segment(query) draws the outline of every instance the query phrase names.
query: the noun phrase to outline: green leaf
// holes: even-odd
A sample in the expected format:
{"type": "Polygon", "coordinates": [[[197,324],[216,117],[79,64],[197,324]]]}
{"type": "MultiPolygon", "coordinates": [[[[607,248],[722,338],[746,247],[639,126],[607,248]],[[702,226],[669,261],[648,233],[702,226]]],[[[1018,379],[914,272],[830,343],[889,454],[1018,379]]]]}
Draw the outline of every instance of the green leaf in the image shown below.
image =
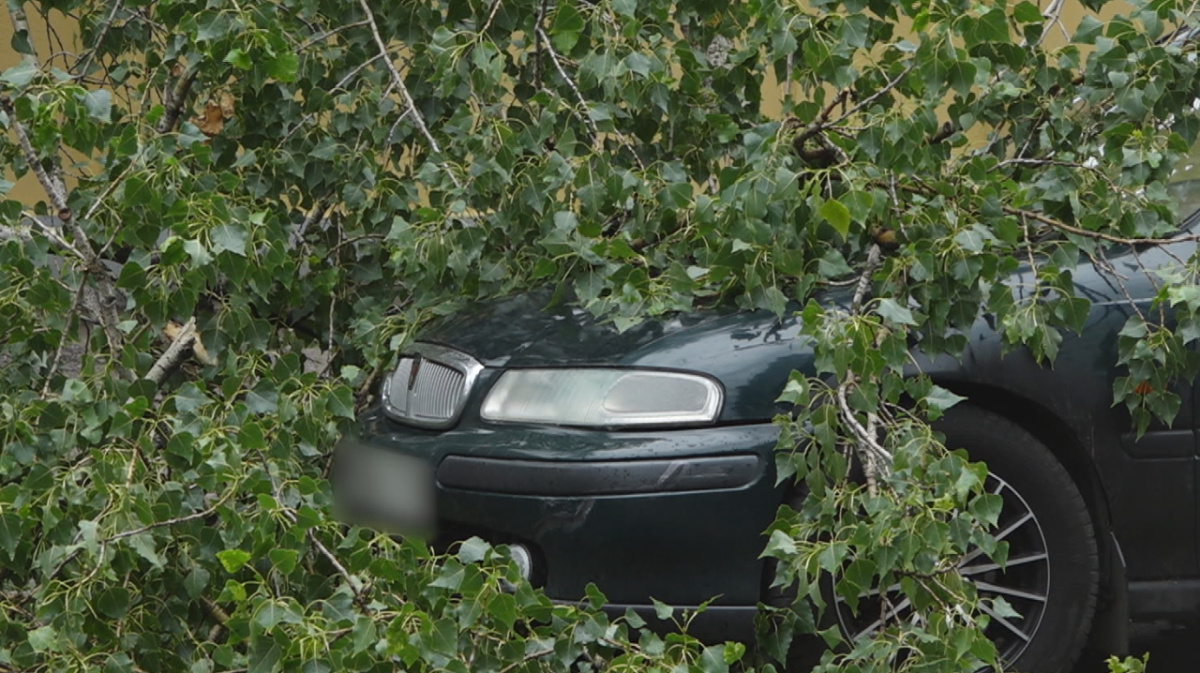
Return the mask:
{"type": "Polygon", "coordinates": [[[249,70],[254,66],[249,54],[240,48],[236,48],[229,51],[223,61],[243,70],[249,70]]]}
{"type": "Polygon", "coordinates": [[[488,612],[499,624],[504,632],[510,631],[518,619],[519,611],[516,598],[513,594],[507,593],[500,593],[491,598],[487,606],[488,612]]]}
{"type": "Polygon", "coordinates": [[[299,558],[299,552],[293,549],[274,549],[268,552],[268,557],[274,567],[285,575],[290,575],[297,565],[299,558]]]}
{"type": "Polygon", "coordinates": [[[25,88],[41,71],[36,65],[24,61],[11,68],[6,69],[0,76],[0,82],[7,84],[17,89],[25,88]]]}
{"type": "Polygon", "coordinates": [[[47,625],[29,631],[27,635],[27,640],[33,651],[39,653],[57,649],[57,631],[51,626],[47,625]]]}
{"type": "Polygon", "coordinates": [[[251,558],[250,553],[240,549],[228,549],[216,553],[218,559],[227,572],[231,573],[235,572],[245,565],[251,558]]]}
{"type": "Polygon", "coordinates": [[[461,543],[457,556],[464,563],[476,563],[483,560],[492,547],[481,538],[474,536],[461,543]]]}
{"type": "Polygon", "coordinates": [[[18,30],[13,32],[10,41],[11,48],[17,53],[27,55],[36,55],[34,47],[29,38],[29,34],[27,30],[18,30]]]}
{"type": "Polygon", "coordinates": [[[585,27],[584,19],[574,8],[570,3],[558,3],[550,30],[550,38],[555,48],[560,52],[565,54],[570,52],[578,42],[581,34],[585,27]]]}
{"type": "Polygon", "coordinates": [[[104,89],[95,89],[87,92],[83,97],[84,103],[89,115],[98,121],[107,122],[111,122],[112,100],[112,96],[110,92],[104,89]]]}
{"type": "Polygon", "coordinates": [[[1008,619],[1019,619],[1023,616],[1019,613],[1002,597],[997,596],[989,600],[993,611],[997,617],[1008,619]]]}
{"type": "Polygon", "coordinates": [[[595,609],[599,609],[608,603],[608,598],[598,588],[594,583],[588,582],[585,588],[585,593],[589,604],[595,609]]]}
{"type": "Polygon", "coordinates": [[[1085,14],[1080,20],[1076,27],[1076,31],[1072,38],[1072,42],[1077,43],[1091,44],[1095,42],[1097,37],[1101,35],[1105,24],[1090,14],[1085,14]]]}
{"type": "Polygon", "coordinates": [[[240,227],[233,225],[222,225],[213,229],[210,233],[213,251],[218,253],[226,251],[239,256],[246,256],[246,232],[240,227]]]}
{"type": "Polygon", "coordinates": [[[3,549],[7,557],[12,561],[15,557],[15,553],[22,536],[21,518],[16,514],[12,512],[6,512],[0,515],[0,549],[3,549]]]}
{"type": "Polygon", "coordinates": [[[354,419],[355,415],[354,408],[353,392],[347,386],[340,386],[331,390],[326,399],[330,413],[338,417],[350,419],[354,419]]]}
{"type": "Polygon", "coordinates": [[[1011,41],[1006,13],[1003,7],[993,7],[969,24],[970,28],[964,31],[964,35],[968,48],[984,42],[992,42],[1007,43],[1011,41]]]}
{"type": "Polygon", "coordinates": [[[997,495],[985,493],[975,497],[970,503],[969,508],[972,514],[988,525],[995,525],[1003,505],[1001,497],[997,495]]]}
{"type": "Polygon", "coordinates": [[[890,323],[897,325],[915,326],[918,324],[913,315],[911,310],[898,304],[895,300],[888,298],[879,300],[876,310],[878,314],[890,323]]]}
{"type": "Polygon", "coordinates": [[[611,6],[614,12],[619,15],[632,18],[636,16],[637,8],[637,0],[611,0],[611,6]]]}
{"type": "Polygon", "coordinates": [[[658,619],[666,621],[671,619],[674,613],[674,609],[670,606],[651,597],[652,604],[656,615],[658,619]]]}
{"type": "Polygon", "coordinates": [[[190,598],[194,599],[199,597],[207,586],[210,578],[210,573],[202,567],[195,567],[184,579],[184,586],[190,598]]]}
{"type": "Polygon", "coordinates": [[[294,82],[299,65],[299,59],[297,55],[293,53],[282,53],[271,59],[267,60],[265,66],[267,74],[271,77],[282,82],[294,82]]]}
{"type": "Polygon", "coordinates": [[[848,236],[851,218],[848,208],[839,201],[835,199],[828,199],[819,207],[817,213],[821,217],[826,221],[844,238],[848,236]]]}
{"type": "Polygon", "coordinates": [[[928,393],[924,398],[925,402],[931,407],[939,412],[944,412],[953,406],[961,402],[966,400],[966,398],[953,393],[940,386],[933,385],[928,393]]]}
{"type": "Polygon", "coordinates": [[[200,42],[216,40],[226,36],[235,29],[234,21],[230,15],[224,12],[217,12],[209,10],[198,13],[196,17],[196,40],[200,42]]]}
{"type": "Polygon", "coordinates": [[[640,53],[635,52],[626,57],[625,62],[626,66],[633,72],[643,77],[645,77],[649,75],[654,64],[650,58],[640,53]]]}
{"type": "Polygon", "coordinates": [[[179,411],[185,413],[192,413],[201,407],[213,401],[191,381],[181,386],[174,397],[175,408],[179,411]]]}
{"type": "Polygon", "coordinates": [[[130,603],[130,591],[124,587],[115,586],[109,588],[97,597],[95,605],[100,612],[111,619],[123,619],[128,611],[130,603]]]}
{"type": "Polygon", "coordinates": [[[1038,6],[1027,0],[1023,0],[1014,6],[1013,11],[1013,16],[1016,21],[1022,23],[1041,23],[1043,20],[1043,16],[1038,6]]]}
{"type": "Polygon", "coordinates": [[[762,556],[766,557],[783,558],[791,557],[797,553],[797,547],[795,539],[783,531],[778,529],[771,532],[769,539],[762,556]]]}
{"type": "Polygon", "coordinates": [[[274,673],[280,669],[278,665],[283,653],[282,649],[273,638],[261,638],[252,642],[249,653],[249,664],[248,673],[274,673]]]}
{"type": "Polygon", "coordinates": [[[874,207],[874,196],[870,191],[855,190],[847,193],[841,196],[840,200],[846,207],[850,214],[852,220],[861,223],[865,223],[868,219],[874,207]]]}
{"type": "Polygon", "coordinates": [[[708,646],[704,649],[700,658],[700,668],[703,673],[728,673],[729,669],[729,663],[725,658],[725,644],[708,646]]]}

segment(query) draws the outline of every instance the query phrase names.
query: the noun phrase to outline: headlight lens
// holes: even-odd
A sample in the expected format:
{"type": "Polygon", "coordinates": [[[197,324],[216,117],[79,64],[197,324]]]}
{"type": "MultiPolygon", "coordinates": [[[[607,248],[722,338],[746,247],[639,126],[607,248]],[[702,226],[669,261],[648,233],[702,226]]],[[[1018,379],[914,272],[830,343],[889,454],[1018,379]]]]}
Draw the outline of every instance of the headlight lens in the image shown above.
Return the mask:
{"type": "Polygon", "coordinates": [[[716,382],[703,376],[666,371],[581,368],[513,370],[505,372],[491,390],[483,403],[481,414],[485,420],[597,427],[650,426],[708,423],[716,419],[722,403],[722,389],[716,382]]]}

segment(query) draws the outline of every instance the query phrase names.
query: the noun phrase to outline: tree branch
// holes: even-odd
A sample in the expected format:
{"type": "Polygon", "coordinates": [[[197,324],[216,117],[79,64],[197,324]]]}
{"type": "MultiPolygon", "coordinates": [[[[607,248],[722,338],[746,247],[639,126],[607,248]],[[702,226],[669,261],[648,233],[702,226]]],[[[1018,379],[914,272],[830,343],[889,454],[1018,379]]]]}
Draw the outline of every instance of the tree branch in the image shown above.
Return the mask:
{"type": "MultiPolygon", "coordinates": [[[[65,186],[57,176],[49,174],[42,166],[36,150],[30,141],[24,125],[17,117],[11,99],[4,94],[0,98],[0,107],[9,117],[23,157],[34,173],[63,224],[64,228],[70,230],[75,244],[69,244],[57,232],[53,232],[37,217],[32,221],[60,246],[71,251],[81,259],[87,269],[101,271],[93,275],[99,296],[97,317],[102,327],[114,357],[120,352],[123,340],[116,326],[120,320],[114,304],[120,296],[111,279],[101,267],[99,258],[89,242],[87,234],[74,217],[68,205],[65,186]]],[[[121,373],[128,378],[131,374],[122,368],[121,373]]]]}
{"type": "Polygon", "coordinates": [[[198,73],[198,68],[194,66],[188,66],[183,74],[176,80],[174,85],[168,88],[164,98],[164,105],[165,111],[156,128],[158,133],[163,134],[173,131],[180,117],[184,106],[198,73]]]}
{"type": "Polygon", "coordinates": [[[153,365],[147,374],[145,378],[153,382],[158,386],[186,360],[197,340],[195,317],[188,320],[179,331],[174,340],[153,365]]]}
{"type": "Polygon", "coordinates": [[[802,146],[804,142],[817,135],[828,127],[835,126],[849,118],[895,88],[915,67],[916,63],[914,59],[904,70],[877,91],[857,103],[837,118],[832,120],[827,119],[836,105],[844,101],[848,91],[841,92],[823,111],[821,115],[807,126],[798,136],[794,144],[798,147],[802,146]]]}
{"type": "Polygon", "coordinates": [[[18,120],[11,98],[7,95],[0,95],[0,108],[8,115],[17,138],[22,155],[50,200],[52,205],[62,220],[70,219],[70,211],[67,204],[67,197],[65,187],[58,177],[49,173],[42,165],[36,150],[33,146],[23,123],[18,120]]]}
{"type": "Polygon", "coordinates": [[[1195,234],[1178,236],[1169,238],[1128,238],[1102,232],[1088,230],[1053,219],[1038,212],[1004,206],[1002,209],[1005,213],[1035,221],[1062,232],[1123,245],[1160,245],[1200,240],[1200,235],[1195,234]]]}
{"type": "MultiPolygon", "coordinates": [[[[26,36],[27,41],[31,39],[27,18],[20,0],[7,0],[6,4],[13,29],[14,36],[15,35],[23,32],[26,36]]],[[[41,67],[35,53],[21,54],[21,61],[26,64],[41,67]]]]}
{"type": "Polygon", "coordinates": [[[868,255],[863,273],[859,277],[854,295],[853,296],[850,308],[851,314],[857,314],[865,297],[866,293],[870,286],[871,276],[878,265],[881,257],[881,247],[876,243],[872,243],[868,251],[868,255]]]}
{"type": "MultiPolygon", "coordinates": [[[[878,490],[878,480],[888,472],[893,456],[878,442],[877,418],[874,413],[867,413],[867,425],[863,426],[848,403],[847,389],[857,381],[852,371],[847,371],[836,389],[836,397],[841,416],[855,438],[859,455],[862,461],[869,494],[875,496],[878,490]]],[[[850,315],[857,315],[860,311],[870,284],[871,277],[881,261],[882,251],[879,244],[873,242],[868,251],[868,256],[850,305],[850,315]]]]}

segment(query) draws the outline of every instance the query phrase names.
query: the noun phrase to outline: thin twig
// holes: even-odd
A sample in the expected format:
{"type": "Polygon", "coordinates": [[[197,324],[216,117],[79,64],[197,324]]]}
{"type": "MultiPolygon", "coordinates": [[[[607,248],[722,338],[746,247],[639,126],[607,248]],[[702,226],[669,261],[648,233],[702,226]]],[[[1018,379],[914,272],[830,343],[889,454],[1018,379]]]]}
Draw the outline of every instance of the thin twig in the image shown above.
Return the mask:
{"type": "Polygon", "coordinates": [[[303,52],[311,46],[343,31],[367,25],[367,21],[364,20],[340,26],[311,37],[296,48],[296,52],[303,52]]]}
{"type": "MultiPolygon", "coordinates": [[[[542,31],[535,31],[535,51],[533,64],[534,70],[534,84],[537,89],[542,89],[541,57],[542,49],[542,31]]],[[[541,0],[537,15],[534,22],[534,27],[540,27],[545,17],[547,8],[548,0],[541,0]]]]}
{"type": "Polygon", "coordinates": [[[913,70],[916,64],[916,60],[912,60],[906,68],[893,79],[888,82],[880,89],[862,100],[853,106],[839,117],[830,122],[829,125],[836,125],[845,120],[851,117],[859,111],[867,107],[873,102],[893,89],[913,70]]]}
{"type": "Polygon", "coordinates": [[[519,666],[544,656],[554,653],[554,648],[548,648],[527,653],[522,659],[513,662],[500,669],[499,673],[508,673],[519,666]]]}
{"type": "Polygon", "coordinates": [[[332,93],[341,89],[356,75],[371,64],[380,59],[387,57],[387,53],[380,53],[373,56],[354,68],[337,83],[328,93],[332,93]]]}
{"type": "MultiPolygon", "coordinates": [[[[62,249],[71,253],[81,260],[87,263],[87,258],[84,253],[69,242],[57,231],[55,227],[46,223],[42,217],[33,214],[26,211],[22,213],[23,218],[33,224],[31,228],[36,227],[50,241],[62,249]]],[[[20,238],[29,238],[26,231],[14,230],[20,238]]]]}
{"type": "MultiPolygon", "coordinates": [[[[867,425],[863,426],[850,406],[847,397],[847,389],[857,381],[852,371],[847,371],[836,389],[836,396],[839,408],[844,421],[857,440],[858,452],[862,460],[867,481],[868,493],[873,497],[878,493],[878,478],[886,474],[892,461],[892,455],[879,443],[877,430],[878,420],[874,413],[867,413],[867,425]]],[[[868,255],[849,308],[851,315],[857,315],[861,310],[865,297],[870,286],[871,277],[881,261],[882,251],[878,243],[872,243],[868,251],[868,255]]]]}
{"type": "Polygon", "coordinates": [[[107,538],[103,542],[110,543],[122,539],[144,533],[157,528],[167,527],[209,517],[224,503],[223,499],[207,509],[183,516],[156,522],[134,529],[121,532],[107,538]]]}
{"type": "Polygon", "coordinates": [[[492,0],[492,4],[490,8],[489,14],[484,24],[478,32],[479,36],[482,37],[490,27],[496,15],[501,4],[501,0],[492,0]]]}
{"type": "MultiPolygon", "coordinates": [[[[374,39],[391,76],[392,80],[400,91],[409,110],[412,114],[416,125],[424,136],[431,150],[437,155],[442,155],[441,148],[429,130],[423,118],[417,109],[415,102],[395,65],[388,56],[388,48],[381,35],[373,13],[367,0],[360,0],[360,4],[366,16],[366,20],[371,30],[374,39]]],[[[442,163],[442,167],[456,188],[462,189],[462,185],[452,171],[442,163]]]]}
{"type": "Polygon", "coordinates": [[[86,288],[87,269],[85,269],[81,278],[70,309],[66,317],[66,327],[62,332],[42,388],[41,395],[45,399],[49,394],[51,382],[58,369],[67,341],[67,333],[74,316],[79,309],[82,298],[86,288]]]}
{"type": "MultiPolygon", "coordinates": [[[[127,530],[99,540],[99,557],[103,557],[106,546],[113,542],[147,532],[153,529],[172,526],[207,517],[213,514],[234,493],[230,491],[210,507],[204,510],[187,515],[148,524],[135,529],[127,530]]],[[[56,567],[43,579],[43,584],[47,583],[56,578],[68,564],[77,557],[83,548],[81,546],[76,548],[60,561],[56,567]]]]}
{"type": "Polygon", "coordinates": [[[117,13],[123,6],[123,0],[115,0],[111,10],[107,17],[104,21],[94,41],[92,46],[82,58],[73,66],[69,69],[69,72],[78,72],[77,77],[86,77],[90,64],[114,21],[117,13]]]}
{"type": "Polygon", "coordinates": [[[1064,0],[1052,0],[1043,13],[1044,21],[1044,25],[1042,33],[1034,44],[1035,47],[1040,46],[1055,26],[1059,27],[1062,31],[1065,38],[1069,41],[1071,37],[1061,20],[1061,15],[1064,5],[1064,0]]]}
{"type": "Polygon", "coordinates": [[[1128,238],[1102,232],[1088,230],[1053,219],[1038,212],[1004,206],[1002,209],[1005,213],[1019,217],[1024,217],[1046,225],[1063,232],[1124,245],[1162,245],[1200,240],[1200,235],[1196,234],[1183,235],[1169,238],[1128,238]]]}
{"type": "Polygon", "coordinates": [[[877,91],[857,103],[835,119],[830,120],[829,116],[834,108],[844,101],[848,91],[843,91],[822,111],[821,115],[797,135],[797,145],[817,135],[822,131],[829,127],[838,125],[852,116],[895,88],[914,68],[916,64],[915,60],[908,64],[904,70],[877,91]]]}
{"type": "MultiPolygon", "coordinates": [[[[55,210],[65,229],[69,229],[74,239],[74,245],[68,245],[65,240],[55,242],[72,251],[81,258],[87,269],[101,269],[99,258],[89,242],[87,233],[80,225],[68,205],[66,189],[57,173],[49,174],[41,164],[37,151],[33,146],[23,123],[18,120],[10,97],[3,94],[0,98],[0,108],[8,114],[23,157],[34,173],[55,210]]],[[[98,317],[114,357],[121,351],[123,340],[117,326],[119,319],[114,302],[119,295],[110,277],[105,273],[94,274],[100,300],[98,317]]],[[[122,368],[118,369],[124,377],[129,378],[130,372],[122,368]]],[[[33,222],[49,232],[39,219],[34,218],[33,222]]],[[[63,238],[56,234],[50,238],[63,238]]]]}
{"type": "Polygon", "coordinates": [[[129,165],[115,178],[110,180],[109,183],[93,202],[87,211],[83,218],[86,222],[91,219],[105,200],[109,197],[128,175],[138,164],[136,161],[131,161],[129,165]]]}
{"type": "Polygon", "coordinates": [[[303,221],[294,229],[289,238],[289,244],[294,250],[303,242],[303,238],[308,228],[323,219],[327,212],[330,204],[326,199],[322,198],[317,201],[312,210],[308,213],[303,221]]]}
{"type": "MultiPolygon", "coordinates": [[[[577,116],[583,120],[590,130],[595,143],[599,143],[601,139],[600,131],[590,114],[590,107],[574,80],[568,75],[542,27],[538,25],[536,29],[538,36],[557,71],[564,80],[575,96],[583,112],[576,112],[577,116]]],[[[614,133],[618,139],[630,152],[641,170],[645,172],[646,168],[634,146],[624,134],[614,128],[614,133]]]]}
{"type": "MultiPolygon", "coordinates": [[[[306,536],[320,554],[326,558],[343,578],[354,595],[356,601],[362,610],[367,611],[364,591],[359,580],[353,577],[344,566],[336,557],[315,535],[311,528],[306,530],[306,536]]],[[[269,467],[264,455],[259,449],[258,454],[271,486],[273,497],[280,507],[280,514],[294,525],[298,521],[294,512],[283,504],[284,500],[279,485],[269,467]]]]}

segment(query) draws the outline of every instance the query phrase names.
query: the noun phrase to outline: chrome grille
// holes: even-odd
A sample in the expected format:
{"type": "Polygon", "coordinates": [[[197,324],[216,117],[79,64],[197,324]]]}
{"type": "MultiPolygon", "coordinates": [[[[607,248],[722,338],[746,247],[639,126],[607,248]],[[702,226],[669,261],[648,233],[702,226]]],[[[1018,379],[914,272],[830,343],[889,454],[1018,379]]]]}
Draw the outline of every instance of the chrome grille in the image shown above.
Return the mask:
{"type": "Polygon", "coordinates": [[[471,387],[482,366],[467,354],[432,344],[415,344],[410,353],[402,356],[395,370],[385,383],[383,394],[385,409],[392,418],[400,422],[418,427],[445,428],[452,426],[461,414],[471,387]]]}

